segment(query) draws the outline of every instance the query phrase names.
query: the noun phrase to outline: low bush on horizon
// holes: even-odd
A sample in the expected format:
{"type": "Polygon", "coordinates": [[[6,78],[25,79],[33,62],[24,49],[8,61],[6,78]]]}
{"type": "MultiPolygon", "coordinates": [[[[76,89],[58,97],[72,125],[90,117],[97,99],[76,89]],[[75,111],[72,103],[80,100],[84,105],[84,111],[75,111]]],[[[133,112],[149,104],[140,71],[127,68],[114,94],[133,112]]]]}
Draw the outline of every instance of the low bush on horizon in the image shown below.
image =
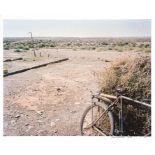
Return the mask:
{"type": "Polygon", "coordinates": [[[25,50],[21,49],[16,49],[13,51],[19,53],[22,52],[27,52],[25,50]]]}

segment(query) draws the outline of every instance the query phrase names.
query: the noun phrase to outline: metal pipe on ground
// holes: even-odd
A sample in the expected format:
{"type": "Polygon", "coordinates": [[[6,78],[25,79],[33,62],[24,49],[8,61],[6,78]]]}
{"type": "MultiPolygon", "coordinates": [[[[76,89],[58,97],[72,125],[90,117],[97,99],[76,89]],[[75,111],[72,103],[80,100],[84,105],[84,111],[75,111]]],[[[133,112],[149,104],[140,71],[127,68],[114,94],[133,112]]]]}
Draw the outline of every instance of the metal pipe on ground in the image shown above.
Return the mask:
{"type": "Polygon", "coordinates": [[[38,68],[47,66],[47,65],[61,62],[69,60],[69,58],[65,58],[63,59],[62,59],[55,61],[43,64],[35,66],[28,68],[23,69],[16,71],[8,73],[3,75],[3,77],[9,76],[20,73],[33,69],[37,69],[38,68]]]}
{"type": "Polygon", "coordinates": [[[23,58],[21,57],[19,58],[11,59],[7,59],[2,62],[8,62],[12,61],[23,60],[23,58]]]}

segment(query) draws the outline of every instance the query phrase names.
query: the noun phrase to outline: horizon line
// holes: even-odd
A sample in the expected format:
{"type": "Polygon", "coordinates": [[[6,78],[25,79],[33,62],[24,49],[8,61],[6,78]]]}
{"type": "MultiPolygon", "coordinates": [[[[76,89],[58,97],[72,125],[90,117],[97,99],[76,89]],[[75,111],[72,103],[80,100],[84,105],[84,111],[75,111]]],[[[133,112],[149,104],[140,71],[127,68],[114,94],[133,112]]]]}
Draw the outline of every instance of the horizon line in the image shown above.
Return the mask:
{"type": "MultiPolygon", "coordinates": [[[[86,37],[72,36],[33,36],[33,38],[142,38],[147,37],[151,38],[151,36],[106,36],[104,37],[105,36],[101,37],[103,36],[97,37],[98,36],[94,37],[86,37]]],[[[3,38],[31,38],[28,36],[3,36],[3,38]]]]}

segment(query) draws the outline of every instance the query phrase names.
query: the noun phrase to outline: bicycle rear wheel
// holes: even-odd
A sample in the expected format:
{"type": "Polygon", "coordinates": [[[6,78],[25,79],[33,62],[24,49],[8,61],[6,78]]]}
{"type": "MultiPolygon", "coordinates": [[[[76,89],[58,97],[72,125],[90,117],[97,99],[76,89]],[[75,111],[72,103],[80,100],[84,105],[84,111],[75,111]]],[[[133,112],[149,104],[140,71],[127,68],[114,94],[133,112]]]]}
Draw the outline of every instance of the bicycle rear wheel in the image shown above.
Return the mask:
{"type": "Polygon", "coordinates": [[[88,106],[86,110],[85,110],[81,119],[80,127],[81,135],[88,136],[99,136],[103,135],[108,136],[113,135],[114,128],[114,124],[112,112],[111,111],[107,111],[108,106],[104,103],[103,102],[101,103],[96,103],[93,105],[88,106]]]}

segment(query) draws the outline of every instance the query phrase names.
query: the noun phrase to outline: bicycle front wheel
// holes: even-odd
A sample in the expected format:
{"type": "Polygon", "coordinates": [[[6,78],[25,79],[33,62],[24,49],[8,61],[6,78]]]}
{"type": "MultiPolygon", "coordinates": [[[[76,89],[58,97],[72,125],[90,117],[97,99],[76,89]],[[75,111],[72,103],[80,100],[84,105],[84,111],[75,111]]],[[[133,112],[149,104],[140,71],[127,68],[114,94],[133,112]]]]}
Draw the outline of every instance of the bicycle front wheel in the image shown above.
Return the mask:
{"type": "Polygon", "coordinates": [[[96,103],[93,105],[88,106],[86,110],[85,110],[81,119],[80,127],[81,135],[88,136],[98,136],[102,135],[107,136],[113,135],[114,128],[114,124],[112,112],[107,110],[108,108],[108,106],[104,103],[96,103]]]}

